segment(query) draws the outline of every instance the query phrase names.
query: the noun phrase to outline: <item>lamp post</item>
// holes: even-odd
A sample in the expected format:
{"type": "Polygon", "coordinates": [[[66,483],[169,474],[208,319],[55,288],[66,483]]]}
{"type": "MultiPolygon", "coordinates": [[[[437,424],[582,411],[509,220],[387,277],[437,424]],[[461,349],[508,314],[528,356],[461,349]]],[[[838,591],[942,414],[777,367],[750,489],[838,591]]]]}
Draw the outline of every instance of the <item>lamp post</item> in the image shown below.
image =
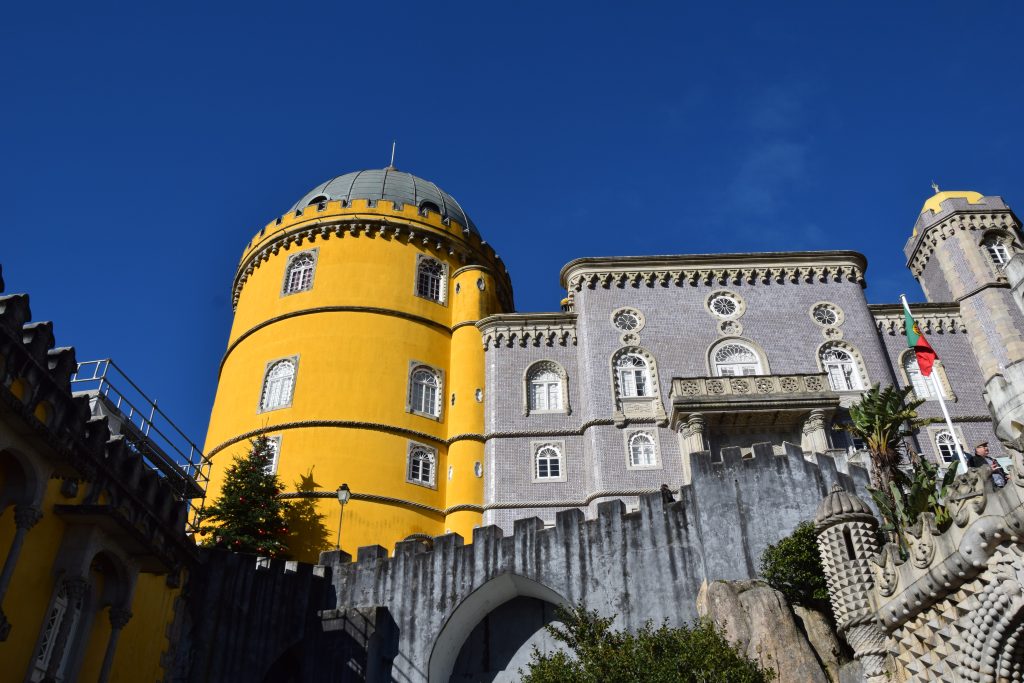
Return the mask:
{"type": "Polygon", "coordinates": [[[344,507],[350,499],[351,495],[350,489],[346,483],[343,483],[337,490],[336,494],[340,505],[339,525],[337,535],[336,549],[340,551],[340,540],[343,517],[344,507]]]}

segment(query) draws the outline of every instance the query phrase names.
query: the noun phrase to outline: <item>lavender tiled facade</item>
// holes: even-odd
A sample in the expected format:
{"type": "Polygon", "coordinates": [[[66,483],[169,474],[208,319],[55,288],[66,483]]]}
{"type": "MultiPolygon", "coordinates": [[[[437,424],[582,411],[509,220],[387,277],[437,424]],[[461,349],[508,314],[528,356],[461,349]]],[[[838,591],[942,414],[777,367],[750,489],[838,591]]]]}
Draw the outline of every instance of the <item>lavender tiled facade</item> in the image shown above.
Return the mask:
{"type": "MultiPolygon", "coordinates": [[[[562,281],[569,294],[561,313],[501,315],[480,321],[486,347],[487,399],[485,521],[510,529],[514,519],[535,515],[552,524],[558,511],[571,508],[595,509],[598,502],[619,497],[630,507],[641,494],[690,483],[690,452],[737,447],[748,453],[755,443],[769,443],[780,453],[788,441],[809,450],[852,453],[855,445],[833,425],[846,419],[846,409],[872,383],[909,385],[902,358],[907,349],[900,305],[868,305],[864,290],[865,257],[853,252],[794,252],[789,253],[578,259],[562,269],[562,281]],[[565,372],[569,410],[559,413],[527,411],[531,365],[552,360],[565,372]],[[754,377],[720,378],[711,354],[731,340],[746,347],[754,377]],[[647,365],[647,398],[630,398],[613,368],[622,354],[634,354],[647,365]],[[538,478],[534,458],[538,444],[555,443],[561,454],[559,478],[538,478]],[[643,430],[642,467],[631,461],[630,436],[643,430]],[[849,362],[838,371],[824,366],[831,348],[849,362]],[[724,304],[731,315],[713,312],[708,299],[720,294],[733,302],[724,304]],[[636,328],[620,330],[613,317],[628,308],[636,328]],[[815,307],[824,304],[833,312],[816,321],[815,307]],[[808,394],[790,393],[799,384],[808,394]]],[[[1018,307],[995,319],[963,293],[964,283],[990,282],[1008,297],[1010,290],[999,266],[988,261],[984,245],[964,239],[947,245],[938,240],[930,247],[944,257],[921,260],[908,245],[908,257],[931,303],[919,306],[918,319],[940,358],[957,437],[969,448],[979,441],[991,441],[994,455],[1004,455],[994,431],[984,368],[991,359],[979,359],[979,337],[997,345],[1001,335],[1020,333],[1024,326],[1018,307]],[[966,304],[981,310],[970,321],[961,313],[966,304]]],[[[944,425],[922,429],[907,445],[933,459],[939,459],[934,438],[944,425]]],[[[1019,226],[1005,207],[1001,223],[1013,235],[1007,242],[1017,251],[1019,226]]],[[[941,417],[937,400],[928,400],[919,410],[923,416],[941,417]]],[[[923,243],[937,221],[918,223],[917,240],[923,243]]],[[[997,198],[986,198],[985,210],[1006,206],[997,198]]],[[[952,211],[942,204],[945,220],[964,208],[956,201],[952,211]]],[[[1002,365],[1015,362],[1012,350],[999,355],[1002,365]]]]}

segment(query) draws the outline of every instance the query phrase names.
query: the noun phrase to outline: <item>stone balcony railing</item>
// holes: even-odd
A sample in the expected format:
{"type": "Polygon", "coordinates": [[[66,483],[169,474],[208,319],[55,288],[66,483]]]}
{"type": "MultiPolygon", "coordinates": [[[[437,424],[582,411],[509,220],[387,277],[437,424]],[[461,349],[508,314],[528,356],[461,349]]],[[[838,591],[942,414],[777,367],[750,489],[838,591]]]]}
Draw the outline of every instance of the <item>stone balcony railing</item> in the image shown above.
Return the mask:
{"type": "Polygon", "coordinates": [[[705,397],[711,398],[735,396],[747,398],[777,394],[790,395],[830,393],[831,389],[824,373],[817,374],[763,375],[750,376],[673,378],[670,399],[699,399],[705,397]]]}

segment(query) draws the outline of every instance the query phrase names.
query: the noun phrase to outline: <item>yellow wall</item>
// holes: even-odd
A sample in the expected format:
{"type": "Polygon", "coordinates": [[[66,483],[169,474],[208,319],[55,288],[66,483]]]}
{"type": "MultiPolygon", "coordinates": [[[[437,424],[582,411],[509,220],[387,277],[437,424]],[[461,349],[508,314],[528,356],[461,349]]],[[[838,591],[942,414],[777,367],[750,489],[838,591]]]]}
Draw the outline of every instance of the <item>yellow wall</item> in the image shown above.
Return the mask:
{"type": "MultiPolygon", "coordinates": [[[[482,503],[482,480],[474,471],[475,462],[483,463],[483,403],[476,400],[476,389],[485,390],[482,339],[472,322],[509,307],[510,285],[491,249],[454,222],[445,226],[435,214],[420,216],[412,206],[396,212],[386,200],[371,208],[358,200],[346,210],[333,201],[323,213],[310,209],[267,227],[246,250],[239,271],[240,288],[227,353],[222,366],[205,448],[213,463],[208,497],[216,499],[231,459],[248,451],[247,436],[258,432],[281,439],[278,473],[287,492],[311,470],[318,489],[332,491],[345,482],[356,496],[345,508],[341,546],[353,555],[359,546],[381,545],[387,548],[412,534],[440,535],[450,529],[468,539],[481,518],[480,509],[441,514],[451,506],[482,503]],[[443,370],[441,420],[407,413],[408,373],[412,360],[443,370]],[[267,362],[298,355],[292,406],[262,413],[258,409],[267,362]],[[448,266],[449,280],[444,305],[415,296],[416,264],[420,253],[442,261],[448,266]],[[410,439],[438,449],[435,489],[407,482],[407,453],[410,439]],[[316,248],[317,261],[311,290],[282,297],[281,291],[289,255],[316,248]],[[386,235],[334,230],[335,225],[387,217],[386,235]],[[428,506],[435,511],[387,502],[357,499],[360,494],[393,498],[428,506]],[[284,245],[282,240],[302,234],[317,227],[316,239],[284,245]],[[451,436],[469,434],[477,438],[457,440],[448,446],[451,436]],[[318,230],[325,225],[330,231],[326,240],[318,230]],[[400,227],[397,238],[390,229],[400,227]]],[[[328,532],[329,547],[334,545],[339,517],[339,503],[333,498],[316,502],[328,532]]]]}

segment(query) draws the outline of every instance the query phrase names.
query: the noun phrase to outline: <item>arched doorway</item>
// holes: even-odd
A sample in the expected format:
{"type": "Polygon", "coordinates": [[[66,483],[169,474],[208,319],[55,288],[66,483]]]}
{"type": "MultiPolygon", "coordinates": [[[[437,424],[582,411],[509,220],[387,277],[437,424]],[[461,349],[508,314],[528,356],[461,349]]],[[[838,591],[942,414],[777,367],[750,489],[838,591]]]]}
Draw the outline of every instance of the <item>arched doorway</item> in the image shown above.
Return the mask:
{"type": "Polygon", "coordinates": [[[553,646],[543,627],[554,620],[554,607],[569,605],[565,598],[550,588],[530,579],[512,574],[502,574],[482,585],[459,604],[448,618],[435,643],[430,656],[428,682],[433,683],[447,683],[451,681],[519,681],[518,669],[526,665],[534,643],[545,649],[553,646]]]}

